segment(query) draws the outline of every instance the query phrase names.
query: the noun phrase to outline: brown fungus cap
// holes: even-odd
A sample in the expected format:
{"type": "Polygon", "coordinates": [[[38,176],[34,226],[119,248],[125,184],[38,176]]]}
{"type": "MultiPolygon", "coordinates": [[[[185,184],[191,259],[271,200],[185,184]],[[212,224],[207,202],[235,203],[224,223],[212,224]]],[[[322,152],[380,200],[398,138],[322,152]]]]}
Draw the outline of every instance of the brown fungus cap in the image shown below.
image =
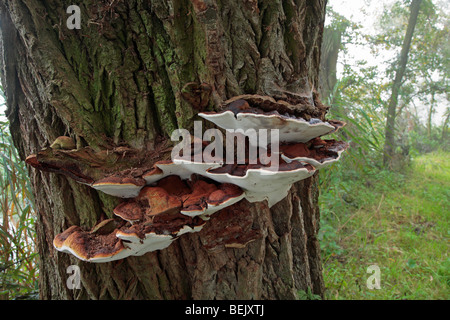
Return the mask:
{"type": "Polygon", "coordinates": [[[122,203],[114,209],[114,213],[124,219],[133,223],[140,221],[151,221],[155,217],[162,214],[169,215],[172,213],[180,212],[185,215],[194,216],[205,214],[211,214],[224,206],[229,205],[240,200],[244,197],[244,192],[239,187],[225,184],[225,185],[205,181],[197,176],[193,176],[194,180],[186,181],[181,179],[179,176],[172,175],[164,178],[158,181],[155,186],[148,186],[143,188],[139,195],[135,199],[122,203]]]}
{"type": "Polygon", "coordinates": [[[208,204],[215,205],[220,205],[226,202],[228,199],[238,197],[242,195],[243,194],[243,190],[237,186],[232,184],[226,183],[219,185],[218,189],[210,194],[207,200],[208,204]]]}
{"type": "Polygon", "coordinates": [[[347,149],[349,145],[345,142],[333,140],[324,140],[317,138],[307,143],[284,144],[280,146],[280,151],[284,160],[291,163],[300,162],[306,162],[312,165],[318,169],[322,168],[334,162],[338,161],[343,151],[347,149]]]}
{"type": "Polygon", "coordinates": [[[206,222],[198,217],[189,217],[178,213],[169,214],[163,213],[155,217],[153,221],[142,222],[131,225],[122,223],[113,224],[114,219],[109,219],[101,222],[90,231],[85,231],[77,226],[73,226],[55,237],[53,243],[55,248],[59,251],[69,253],[84,261],[93,262],[107,262],[125,258],[132,255],[141,255],[151,251],[161,250],[167,247],[177,238],[185,233],[196,232],[200,231],[206,222]],[[118,227],[111,231],[110,225],[118,227]]]}
{"type": "Polygon", "coordinates": [[[306,118],[301,117],[296,106],[291,105],[285,101],[276,101],[272,98],[268,97],[253,95],[238,96],[226,102],[226,106],[221,112],[203,112],[198,115],[224,129],[238,130],[242,129],[245,135],[250,136],[254,132],[250,129],[277,129],[279,133],[279,141],[289,143],[302,142],[304,143],[314,138],[332,133],[344,125],[344,123],[337,121],[322,121],[317,118],[306,117],[306,118]]]}
{"type": "Polygon", "coordinates": [[[114,196],[124,198],[132,198],[137,196],[145,184],[145,180],[141,178],[137,178],[117,175],[113,175],[95,182],[92,185],[93,188],[114,196]]]}
{"type": "Polygon", "coordinates": [[[285,197],[292,184],[296,182],[307,178],[313,175],[316,169],[312,166],[298,161],[294,161],[289,163],[280,157],[278,160],[278,167],[271,167],[271,163],[264,165],[259,162],[252,164],[227,164],[217,168],[208,170],[205,175],[209,178],[220,183],[228,183],[240,187],[245,193],[245,198],[251,202],[257,202],[267,200],[270,208],[271,207],[285,197]]]}
{"type": "Polygon", "coordinates": [[[191,189],[192,187],[192,191],[190,194],[186,194],[182,196],[183,208],[183,212],[196,211],[202,212],[206,210],[207,206],[208,206],[207,201],[208,198],[211,193],[217,190],[217,187],[213,184],[208,183],[202,180],[199,180],[192,184],[191,189]]]}
{"type": "Polygon", "coordinates": [[[59,251],[70,253],[82,260],[92,262],[106,262],[116,260],[125,257],[127,253],[127,249],[124,245],[121,239],[117,238],[115,232],[104,234],[93,233],[84,231],[79,226],[73,226],[62,233],[56,236],[53,242],[55,248],[59,251]]]}
{"type": "Polygon", "coordinates": [[[144,187],[136,198],[130,201],[125,202],[117,206],[114,210],[114,214],[127,221],[133,222],[150,220],[158,214],[179,212],[182,204],[180,199],[177,197],[169,195],[163,188],[157,187],[144,187]]]}
{"type": "Polygon", "coordinates": [[[143,149],[135,149],[122,145],[116,145],[106,141],[105,149],[95,150],[90,147],[86,147],[78,149],[71,149],[73,145],[66,146],[60,139],[66,140],[71,138],[66,137],[57,139],[56,144],[52,144],[52,148],[46,148],[38,152],[27,157],[26,162],[38,170],[60,174],[62,174],[73,179],[78,182],[92,186],[94,184],[98,189],[115,196],[120,196],[135,197],[139,192],[139,188],[134,188],[137,186],[142,186],[146,183],[142,176],[150,171],[156,162],[170,157],[171,148],[168,147],[167,139],[163,139],[157,140],[154,150],[150,151],[143,149]],[[128,185],[125,189],[121,184],[128,185]]]}

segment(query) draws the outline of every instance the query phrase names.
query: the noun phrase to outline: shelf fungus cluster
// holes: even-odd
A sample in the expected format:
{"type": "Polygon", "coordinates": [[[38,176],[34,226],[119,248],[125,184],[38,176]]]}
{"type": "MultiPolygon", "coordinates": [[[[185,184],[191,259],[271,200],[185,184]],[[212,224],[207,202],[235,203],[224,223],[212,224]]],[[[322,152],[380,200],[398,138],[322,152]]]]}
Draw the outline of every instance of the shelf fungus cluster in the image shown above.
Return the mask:
{"type": "Polygon", "coordinates": [[[310,117],[306,119],[300,115],[296,106],[284,101],[277,101],[270,97],[255,95],[242,95],[225,102],[223,110],[218,112],[203,112],[198,115],[222,129],[239,131],[244,138],[247,150],[244,159],[238,162],[236,154],[231,155],[234,162],[224,161],[205,151],[210,149],[212,142],[206,141],[201,137],[195,137],[193,144],[200,142],[200,148],[174,157],[167,143],[154,146],[152,154],[122,146],[103,151],[95,151],[87,147],[78,149],[66,138],[61,138],[48,148],[28,157],[25,161],[35,168],[44,171],[63,174],[95,189],[122,199],[109,218],[100,222],[89,231],[74,225],[56,236],[53,243],[57,250],[70,253],[82,260],[92,262],[107,262],[166,248],[177,238],[186,233],[199,232],[207,223],[212,225],[203,232],[202,239],[208,249],[218,245],[231,248],[240,248],[259,237],[259,231],[251,229],[251,222],[244,212],[241,200],[245,198],[250,202],[267,201],[270,208],[286,196],[293,183],[311,177],[317,170],[338,161],[349,144],[334,140],[321,140],[322,136],[332,133],[345,125],[339,121],[323,121],[310,117]],[[269,144],[261,145],[259,139],[251,139],[246,133],[260,129],[277,130],[278,148],[270,148],[269,144]],[[265,149],[265,155],[250,153],[249,148],[253,145],[265,149]],[[235,227],[229,227],[234,217],[235,227]],[[204,157],[196,157],[202,152],[204,157]]]}
{"type": "Polygon", "coordinates": [[[144,186],[137,197],[124,201],[115,208],[113,212],[116,217],[102,221],[90,231],[84,231],[77,226],[73,226],[55,237],[54,245],[57,250],[70,253],[82,260],[93,262],[106,262],[124,258],[133,255],[141,255],[147,252],[164,249],[182,234],[200,231],[206,223],[205,218],[224,207],[231,205],[243,198],[243,190],[233,185],[210,183],[195,176],[193,180],[181,180],[179,176],[171,175],[159,181],[153,186],[144,186]]]}

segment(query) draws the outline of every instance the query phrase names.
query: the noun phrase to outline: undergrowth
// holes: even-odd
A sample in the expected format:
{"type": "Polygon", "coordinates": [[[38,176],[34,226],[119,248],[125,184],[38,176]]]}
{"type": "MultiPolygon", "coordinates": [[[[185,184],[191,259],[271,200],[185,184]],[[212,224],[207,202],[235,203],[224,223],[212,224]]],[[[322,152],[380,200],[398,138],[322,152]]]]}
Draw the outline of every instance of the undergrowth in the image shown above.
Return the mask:
{"type": "Polygon", "coordinates": [[[364,168],[357,168],[349,157],[321,172],[321,193],[320,197],[321,221],[320,237],[326,288],[326,299],[448,299],[450,291],[450,260],[448,256],[450,197],[450,161],[448,152],[438,151],[418,156],[399,172],[386,171],[376,166],[377,159],[372,165],[369,160],[364,161],[364,168]],[[377,265],[380,271],[380,289],[369,289],[367,283],[373,273],[368,273],[368,266],[377,265]]]}

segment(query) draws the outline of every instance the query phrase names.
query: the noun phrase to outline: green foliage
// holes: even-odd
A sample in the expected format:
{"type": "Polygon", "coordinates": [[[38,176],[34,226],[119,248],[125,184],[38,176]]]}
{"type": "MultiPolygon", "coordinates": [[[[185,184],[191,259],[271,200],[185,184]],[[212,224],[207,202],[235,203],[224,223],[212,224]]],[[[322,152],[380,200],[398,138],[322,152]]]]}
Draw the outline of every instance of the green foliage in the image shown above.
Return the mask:
{"type": "Polygon", "coordinates": [[[450,142],[448,138],[443,137],[443,133],[446,129],[442,126],[433,126],[430,130],[426,127],[422,125],[417,125],[416,128],[409,133],[409,137],[411,146],[411,156],[417,156],[424,153],[441,150],[450,151],[450,142]]]}
{"type": "Polygon", "coordinates": [[[0,299],[36,298],[38,281],[38,257],[35,251],[35,236],[34,227],[35,219],[33,197],[26,166],[20,159],[14,146],[8,130],[8,123],[0,121],[0,210],[1,214],[0,219],[0,299]]]}
{"type": "Polygon", "coordinates": [[[311,290],[312,289],[308,288],[307,291],[302,291],[304,290],[298,291],[297,295],[298,299],[299,300],[321,300],[321,298],[319,295],[315,295],[311,290]]]}
{"type": "Polygon", "coordinates": [[[403,174],[372,167],[362,173],[353,168],[348,158],[328,169],[320,178],[331,177],[331,182],[322,181],[320,201],[321,217],[320,238],[324,263],[324,277],[327,289],[326,299],[447,299],[450,292],[449,271],[448,240],[450,202],[450,168],[449,153],[437,152],[419,156],[403,174]],[[367,267],[375,263],[381,268],[381,290],[369,290],[365,284],[370,274],[366,273],[367,267]],[[339,171],[339,175],[333,175],[328,171],[339,171]],[[324,189],[322,185],[327,185],[329,189],[324,189]]]}

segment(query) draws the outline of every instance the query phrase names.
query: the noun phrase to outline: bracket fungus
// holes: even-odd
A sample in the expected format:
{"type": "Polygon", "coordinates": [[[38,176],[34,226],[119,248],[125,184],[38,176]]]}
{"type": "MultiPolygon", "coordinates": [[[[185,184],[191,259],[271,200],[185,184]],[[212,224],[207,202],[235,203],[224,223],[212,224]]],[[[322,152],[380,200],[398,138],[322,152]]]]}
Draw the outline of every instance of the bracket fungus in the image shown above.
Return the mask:
{"type": "MultiPolygon", "coordinates": [[[[166,140],[158,142],[151,153],[122,146],[114,146],[106,150],[95,151],[88,147],[76,149],[74,143],[66,137],[60,137],[48,148],[26,158],[26,162],[38,170],[63,174],[95,189],[122,199],[120,204],[113,209],[113,218],[101,221],[88,232],[77,226],[72,226],[54,238],[54,247],[59,251],[71,253],[82,260],[92,262],[107,262],[166,248],[176,239],[186,233],[199,232],[207,223],[211,226],[202,232],[201,241],[206,249],[211,250],[218,248],[241,248],[261,236],[261,231],[253,228],[253,216],[246,211],[248,207],[243,199],[253,202],[267,201],[269,208],[285,198],[294,183],[312,176],[317,170],[337,161],[348,147],[347,143],[334,140],[321,140],[322,136],[332,133],[344,126],[343,122],[332,120],[322,121],[326,111],[326,107],[311,108],[304,98],[295,97],[285,100],[276,100],[270,97],[257,95],[241,95],[226,101],[220,112],[200,112],[199,116],[226,130],[233,130],[248,137],[252,130],[278,130],[279,146],[273,148],[257,139],[241,139],[250,145],[265,149],[265,155],[256,155],[246,149],[245,157],[238,160],[237,152],[232,154],[234,163],[219,161],[211,153],[199,158],[200,153],[213,149],[210,143],[194,136],[194,152],[174,157],[166,140]]],[[[184,99],[198,105],[196,109],[201,111],[208,105],[210,89],[207,85],[188,84],[184,90],[184,99]]]]}
{"type": "MultiPolygon", "coordinates": [[[[154,152],[148,152],[121,146],[97,151],[89,147],[67,150],[63,148],[46,148],[34,154],[30,155],[25,159],[26,163],[41,171],[62,174],[80,183],[82,183],[111,195],[123,198],[132,197],[136,196],[146,183],[143,177],[152,167],[154,163],[170,157],[170,153],[171,149],[165,146],[167,142],[165,141],[156,146],[154,152]]],[[[58,142],[60,136],[52,145],[58,142]]]]}
{"type": "Polygon", "coordinates": [[[129,251],[122,241],[116,237],[115,232],[106,234],[84,231],[79,226],[72,226],[54,238],[53,245],[59,251],[69,253],[84,261],[95,262],[106,262],[125,258],[125,257],[129,256],[129,251]]]}
{"type": "Polygon", "coordinates": [[[189,180],[182,180],[178,175],[170,175],[157,182],[155,186],[148,186],[144,187],[136,198],[123,203],[114,209],[114,214],[129,222],[134,222],[143,220],[148,221],[161,214],[170,214],[170,212],[179,212],[184,215],[192,217],[206,215],[210,215],[225,207],[229,206],[243,199],[244,195],[244,191],[237,186],[225,183],[221,184],[210,183],[204,180],[199,179],[189,180]]]}
{"type": "Polygon", "coordinates": [[[306,142],[317,137],[332,133],[344,126],[344,123],[335,120],[326,122],[313,118],[306,120],[293,114],[294,107],[283,101],[276,101],[270,97],[260,96],[244,95],[226,102],[227,107],[223,110],[219,112],[205,112],[199,113],[199,116],[211,122],[224,129],[240,130],[244,135],[248,135],[252,129],[275,129],[279,130],[279,142],[306,142]],[[255,107],[251,107],[246,100],[259,99],[261,105],[272,105],[272,111],[268,111],[255,107]],[[278,109],[284,109],[285,113],[280,113],[278,109]]]}
{"type": "Polygon", "coordinates": [[[142,188],[146,185],[145,180],[141,178],[124,177],[116,176],[109,176],[93,183],[92,186],[94,189],[99,190],[110,195],[123,198],[132,198],[137,196],[142,188]]]}
{"type": "Polygon", "coordinates": [[[190,161],[179,159],[175,159],[173,160],[159,161],[155,163],[153,168],[145,174],[143,176],[147,184],[151,184],[165,177],[172,175],[176,175],[183,179],[189,179],[192,174],[204,174],[208,169],[220,167],[222,165],[215,163],[209,163],[190,161]]]}
{"type": "Polygon", "coordinates": [[[114,261],[131,256],[138,256],[156,250],[161,250],[167,247],[176,239],[183,234],[191,232],[199,232],[206,222],[199,218],[194,219],[182,216],[169,226],[163,223],[145,224],[137,224],[130,226],[124,225],[107,234],[85,231],[76,225],[69,228],[55,237],[53,243],[54,247],[59,251],[69,253],[84,261],[97,263],[114,261]]]}
{"type": "Polygon", "coordinates": [[[228,183],[236,185],[245,190],[245,198],[251,202],[257,202],[267,200],[270,208],[284,198],[287,194],[293,183],[308,178],[316,172],[313,166],[299,162],[288,163],[280,159],[277,171],[271,171],[269,165],[252,164],[236,165],[225,165],[219,168],[207,171],[206,176],[221,183],[228,183]]]}
{"type": "Polygon", "coordinates": [[[112,261],[134,255],[141,255],[147,252],[164,249],[180,236],[186,233],[197,232],[203,228],[210,215],[241,200],[244,196],[244,192],[238,187],[233,185],[211,183],[193,176],[193,180],[184,181],[178,176],[170,175],[161,180],[154,186],[145,186],[136,198],[126,200],[118,205],[113,211],[117,219],[123,219],[118,222],[114,219],[109,219],[100,223],[90,231],[83,231],[79,226],[73,226],[55,237],[54,245],[57,250],[70,253],[82,260],[92,262],[103,262],[112,261]]]}
{"type": "Polygon", "coordinates": [[[163,223],[145,224],[135,224],[129,227],[117,231],[116,236],[121,240],[122,240],[129,251],[127,255],[139,256],[149,252],[165,249],[175,240],[183,234],[197,232],[201,231],[206,222],[199,218],[190,218],[185,216],[175,220],[169,225],[163,223]]]}
{"type": "Polygon", "coordinates": [[[323,168],[339,160],[342,154],[348,147],[348,143],[342,141],[330,140],[323,140],[319,138],[316,138],[306,143],[285,144],[280,146],[280,150],[283,160],[289,163],[295,161],[306,162],[318,169],[323,168]]]}

